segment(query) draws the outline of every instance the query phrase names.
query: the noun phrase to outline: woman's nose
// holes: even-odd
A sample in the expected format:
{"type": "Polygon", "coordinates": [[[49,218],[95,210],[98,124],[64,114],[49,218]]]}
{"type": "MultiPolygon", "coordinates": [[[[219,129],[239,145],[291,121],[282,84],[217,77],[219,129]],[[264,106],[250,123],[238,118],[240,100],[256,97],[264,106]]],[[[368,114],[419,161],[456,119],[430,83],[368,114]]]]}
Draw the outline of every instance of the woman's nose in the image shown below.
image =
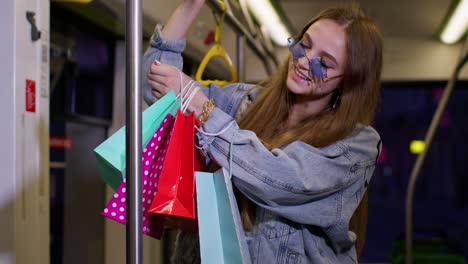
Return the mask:
{"type": "Polygon", "coordinates": [[[308,56],[307,58],[305,54],[304,56],[302,56],[297,59],[297,63],[302,69],[309,70],[310,64],[310,60],[309,62],[308,56]]]}

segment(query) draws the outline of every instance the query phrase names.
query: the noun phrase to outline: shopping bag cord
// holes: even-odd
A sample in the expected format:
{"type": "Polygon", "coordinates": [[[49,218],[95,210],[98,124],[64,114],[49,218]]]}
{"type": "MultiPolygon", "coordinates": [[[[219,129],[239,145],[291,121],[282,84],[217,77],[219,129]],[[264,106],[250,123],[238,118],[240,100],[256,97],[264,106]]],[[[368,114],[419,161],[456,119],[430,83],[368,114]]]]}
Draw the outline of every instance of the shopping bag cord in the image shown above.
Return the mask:
{"type": "Polygon", "coordinates": [[[233,146],[234,138],[236,134],[237,131],[235,131],[232,135],[230,142],[229,157],[229,179],[232,179],[232,168],[233,152],[233,146]]]}
{"type": "Polygon", "coordinates": [[[192,80],[191,80],[184,86],[183,87],[183,82],[182,71],[174,67],[178,72],[179,73],[179,77],[180,83],[179,82],[180,87],[179,92],[176,97],[178,100],[180,97],[181,103],[181,108],[180,108],[183,113],[186,113],[188,107],[196,94],[200,89],[200,87],[192,80]]]}
{"type": "Polygon", "coordinates": [[[200,89],[200,87],[199,87],[193,83],[192,84],[189,89],[188,88],[187,95],[190,91],[190,95],[182,99],[185,100],[185,101],[182,106],[182,112],[186,112],[192,100],[196,94],[200,89]],[[194,89],[193,87],[194,85],[194,89]]]}
{"type": "Polygon", "coordinates": [[[201,129],[197,127],[195,127],[197,131],[207,136],[218,136],[226,132],[235,122],[233,119],[227,126],[220,131],[219,132],[213,133],[206,132],[201,129]]]}

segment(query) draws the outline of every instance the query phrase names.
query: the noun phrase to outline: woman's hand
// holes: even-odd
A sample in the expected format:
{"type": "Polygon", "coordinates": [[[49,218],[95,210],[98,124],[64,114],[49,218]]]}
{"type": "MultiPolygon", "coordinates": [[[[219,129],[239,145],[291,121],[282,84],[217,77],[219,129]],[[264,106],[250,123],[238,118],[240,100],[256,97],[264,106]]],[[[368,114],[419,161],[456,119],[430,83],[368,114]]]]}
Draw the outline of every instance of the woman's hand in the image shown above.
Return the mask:
{"type": "MultiPolygon", "coordinates": [[[[177,96],[183,88],[190,82],[191,78],[173,66],[156,61],[151,65],[147,74],[148,82],[152,89],[152,94],[158,99],[159,99],[172,90],[173,90],[177,96]],[[182,87],[180,84],[180,73],[182,76],[182,87]]],[[[197,120],[203,109],[203,105],[209,100],[201,90],[199,90],[192,99],[188,107],[189,112],[193,112],[197,120]]]]}
{"type": "Polygon", "coordinates": [[[155,61],[151,65],[147,75],[149,85],[152,87],[152,94],[158,99],[159,99],[170,91],[173,90],[177,96],[181,90],[181,86],[180,79],[182,74],[182,87],[189,82],[191,78],[183,73],[173,66],[155,61]]]}

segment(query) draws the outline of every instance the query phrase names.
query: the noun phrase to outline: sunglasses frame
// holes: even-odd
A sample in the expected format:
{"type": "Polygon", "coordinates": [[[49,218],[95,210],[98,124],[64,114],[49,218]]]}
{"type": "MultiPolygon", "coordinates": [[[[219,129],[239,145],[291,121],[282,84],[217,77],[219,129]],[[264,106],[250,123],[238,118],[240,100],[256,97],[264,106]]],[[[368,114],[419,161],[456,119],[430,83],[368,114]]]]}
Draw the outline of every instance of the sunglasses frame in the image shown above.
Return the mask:
{"type": "Polygon", "coordinates": [[[293,62],[296,64],[299,58],[304,57],[308,60],[309,69],[308,74],[313,83],[317,84],[320,87],[325,83],[343,76],[345,74],[342,74],[330,77],[327,76],[327,71],[328,71],[325,67],[321,66],[321,57],[318,57],[310,59],[307,55],[305,48],[301,45],[297,46],[302,41],[297,38],[291,37],[288,40],[288,47],[291,53],[293,58],[293,62]],[[316,68],[317,62],[320,64],[320,68],[321,74],[314,74],[313,69],[316,69],[317,72],[319,70],[316,68]],[[301,52],[297,55],[297,48],[299,48],[301,52]],[[296,53],[295,49],[296,47],[296,53]]]}

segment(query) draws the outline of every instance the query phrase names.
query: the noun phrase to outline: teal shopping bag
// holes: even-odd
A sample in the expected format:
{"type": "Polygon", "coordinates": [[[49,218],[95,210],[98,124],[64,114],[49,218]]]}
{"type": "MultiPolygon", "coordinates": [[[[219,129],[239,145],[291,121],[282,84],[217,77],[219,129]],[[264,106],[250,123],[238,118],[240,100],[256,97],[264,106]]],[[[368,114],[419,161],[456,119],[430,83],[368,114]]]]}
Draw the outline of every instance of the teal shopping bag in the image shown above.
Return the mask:
{"type": "Polygon", "coordinates": [[[204,264],[236,264],[240,263],[247,264],[251,263],[250,255],[248,249],[237,203],[234,193],[231,179],[232,177],[232,156],[233,140],[231,140],[230,145],[229,171],[223,168],[214,173],[196,172],[196,189],[200,250],[201,262],[204,264]]]}
{"type": "MultiPolygon", "coordinates": [[[[117,131],[111,136],[94,149],[94,151],[98,164],[99,171],[102,178],[112,189],[116,190],[125,176],[125,157],[126,153],[125,148],[125,126],[117,131]]],[[[180,104],[173,91],[171,91],[157,101],[145,110],[142,115],[142,144],[144,148],[169,112],[170,113],[175,116],[180,104]]]]}

